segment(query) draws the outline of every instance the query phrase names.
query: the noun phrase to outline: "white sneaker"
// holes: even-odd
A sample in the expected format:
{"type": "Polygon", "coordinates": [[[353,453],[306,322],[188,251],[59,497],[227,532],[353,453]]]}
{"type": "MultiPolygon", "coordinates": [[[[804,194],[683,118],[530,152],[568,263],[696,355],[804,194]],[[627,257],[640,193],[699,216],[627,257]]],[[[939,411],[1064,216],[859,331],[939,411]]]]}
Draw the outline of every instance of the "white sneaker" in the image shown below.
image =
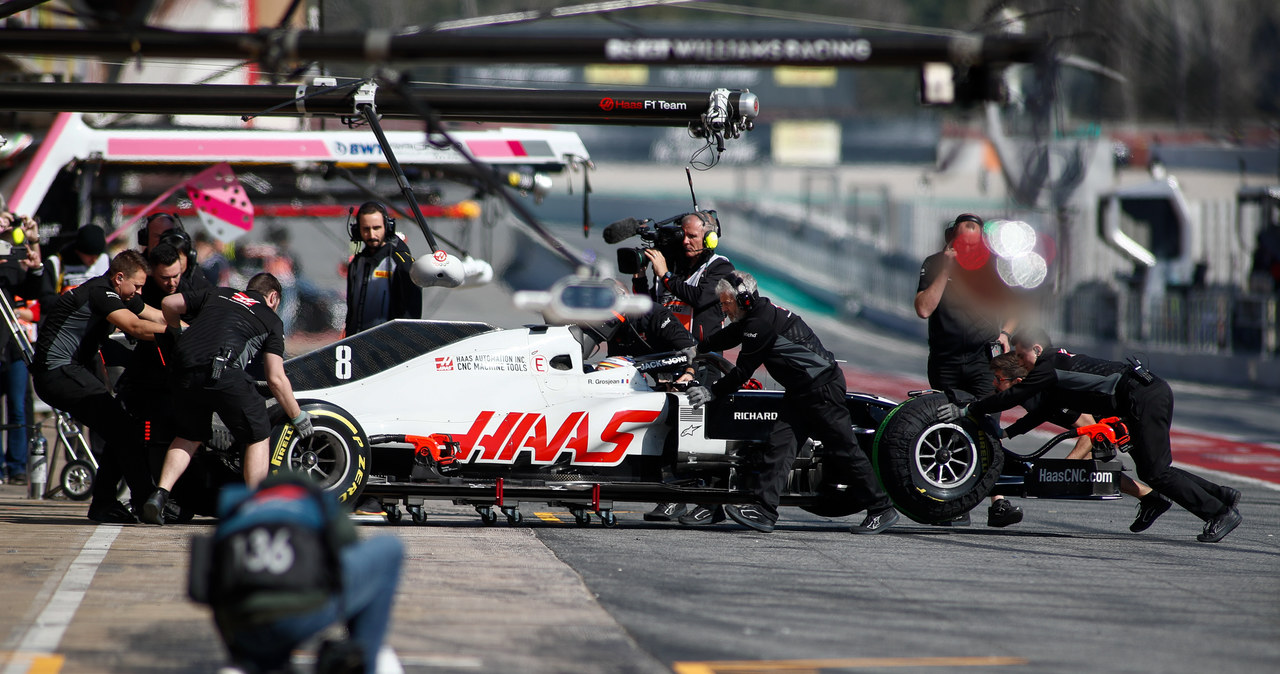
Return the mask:
{"type": "Polygon", "coordinates": [[[383,645],[379,650],[376,662],[376,674],[404,674],[404,669],[394,650],[389,646],[383,645]]]}

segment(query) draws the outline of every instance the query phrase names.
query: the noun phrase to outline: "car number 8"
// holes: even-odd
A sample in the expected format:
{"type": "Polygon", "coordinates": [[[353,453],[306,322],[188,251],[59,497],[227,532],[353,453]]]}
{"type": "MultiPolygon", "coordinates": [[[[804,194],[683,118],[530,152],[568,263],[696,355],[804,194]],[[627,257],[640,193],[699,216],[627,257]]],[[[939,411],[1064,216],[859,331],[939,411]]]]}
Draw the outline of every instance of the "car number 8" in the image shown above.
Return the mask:
{"type": "Polygon", "coordinates": [[[349,345],[338,345],[335,349],[335,375],[338,379],[343,380],[350,379],[352,374],[352,352],[349,345]]]}

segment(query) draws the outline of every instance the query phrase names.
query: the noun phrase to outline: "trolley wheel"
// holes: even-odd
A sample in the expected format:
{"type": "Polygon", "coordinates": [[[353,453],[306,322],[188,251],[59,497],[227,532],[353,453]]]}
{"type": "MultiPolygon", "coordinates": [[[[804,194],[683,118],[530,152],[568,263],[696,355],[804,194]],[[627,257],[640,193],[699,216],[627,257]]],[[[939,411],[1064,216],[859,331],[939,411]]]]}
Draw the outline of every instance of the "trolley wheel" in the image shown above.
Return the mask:
{"type": "Polygon", "coordinates": [[[503,507],[502,510],[506,516],[509,524],[520,524],[523,520],[523,515],[516,507],[503,507]]]}
{"type": "Polygon", "coordinates": [[[60,484],[63,491],[69,499],[76,501],[84,501],[91,497],[93,484],[96,472],[92,465],[86,461],[77,459],[67,463],[62,469],[60,477],[60,484]]]}
{"type": "Polygon", "coordinates": [[[424,524],[427,520],[427,514],[422,505],[414,505],[407,508],[412,520],[416,524],[424,524]]]}
{"type": "Polygon", "coordinates": [[[611,509],[600,510],[598,514],[603,525],[608,528],[614,528],[617,524],[617,518],[611,509]]]}
{"type": "Polygon", "coordinates": [[[578,526],[586,526],[590,524],[591,520],[591,516],[589,512],[580,508],[572,508],[569,512],[574,516],[575,522],[578,526]]]}
{"type": "Polygon", "coordinates": [[[392,524],[397,524],[403,519],[403,514],[398,504],[394,504],[386,507],[386,517],[388,522],[392,524]]]}
{"type": "Polygon", "coordinates": [[[497,515],[490,506],[476,506],[475,509],[480,516],[483,524],[487,526],[494,525],[497,521],[497,515]]]}

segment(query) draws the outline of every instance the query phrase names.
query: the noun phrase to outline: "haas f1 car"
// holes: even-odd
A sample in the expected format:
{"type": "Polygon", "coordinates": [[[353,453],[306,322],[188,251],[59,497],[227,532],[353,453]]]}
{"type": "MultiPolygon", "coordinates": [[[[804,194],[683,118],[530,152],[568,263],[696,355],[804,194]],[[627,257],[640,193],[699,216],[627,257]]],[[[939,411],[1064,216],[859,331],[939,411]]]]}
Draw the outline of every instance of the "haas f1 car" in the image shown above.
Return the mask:
{"type": "MultiPolygon", "coordinates": [[[[347,505],[369,496],[381,500],[392,522],[402,519],[401,503],[416,523],[426,521],[425,502],[437,499],[472,505],[487,524],[502,514],[513,524],[522,520],[522,503],[544,503],[569,510],[580,525],[590,523],[593,514],[608,527],[616,523],[613,502],[747,503],[754,459],[781,407],[782,390],[745,390],[696,410],[664,380],[668,370],[683,371],[688,360],[678,353],[588,363],[597,342],[576,326],[532,326],[502,330],[483,323],[396,320],[288,361],[285,366],[301,405],[311,413],[316,431],[307,439],[298,438],[279,412],[270,447],[272,468],[306,471],[347,505]]],[[[938,392],[922,392],[901,403],[859,392],[846,396],[856,436],[900,512],[921,523],[939,523],[958,517],[991,493],[1074,498],[1118,498],[1120,464],[1105,457],[1076,461],[1039,459],[1049,446],[1028,457],[1007,453],[977,419],[938,422],[935,411],[947,399],[938,392]]],[[[830,517],[852,515],[859,506],[819,498],[824,449],[811,442],[799,450],[782,503],[830,517]]],[[[698,380],[707,384],[724,375],[730,365],[714,353],[695,358],[698,380]]],[[[1112,426],[1088,429],[1105,451],[1112,426]]]]}

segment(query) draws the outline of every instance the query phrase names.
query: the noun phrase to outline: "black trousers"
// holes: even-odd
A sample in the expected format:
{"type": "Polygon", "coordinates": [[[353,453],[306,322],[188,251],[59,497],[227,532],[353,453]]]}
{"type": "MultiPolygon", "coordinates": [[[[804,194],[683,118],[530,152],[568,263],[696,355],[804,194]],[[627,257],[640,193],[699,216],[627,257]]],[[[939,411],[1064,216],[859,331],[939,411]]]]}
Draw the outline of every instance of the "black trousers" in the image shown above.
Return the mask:
{"type": "Polygon", "coordinates": [[[78,422],[97,432],[105,441],[99,469],[95,476],[93,488],[93,504],[104,508],[115,498],[116,486],[123,475],[131,491],[131,498],[138,504],[148,497],[155,487],[142,446],[141,427],[99,378],[80,365],[71,364],[48,371],[33,373],[33,384],[38,396],[52,407],[68,413],[78,422]]]}
{"type": "Polygon", "coordinates": [[[971,352],[959,354],[930,354],[927,365],[927,376],[931,387],[946,393],[951,402],[956,402],[956,392],[961,391],[969,393],[976,399],[981,399],[995,393],[992,373],[989,367],[990,355],[985,346],[971,352]]]}
{"type": "Polygon", "coordinates": [[[1221,486],[1196,475],[1172,466],[1170,431],[1173,407],[1173,395],[1168,383],[1156,376],[1155,382],[1145,386],[1131,379],[1123,381],[1118,392],[1121,399],[1120,415],[1128,426],[1132,441],[1132,448],[1129,453],[1135,463],[1138,477],[1153,489],[1205,521],[1225,510],[1226,491],[1221,486]]]}
{"type": "Polygon", "coordinates": [[[849,493],[867,508],[874,510],[890,506],[891,502],[881,486],[867,457],[856,444],[852,430],[852,421],[845,404],[846,388],[842,377],[838,377],[805,391],[788,391],[784,394],[782,409],[770,432],[768,448],[761,455],[762,463],[758,476],[757,495],[766,511],[776,517],[779,503],[799,447],[810,437],[822,442],[826,456],[824,463],[825,483],[848,485],[849,493]]]}

